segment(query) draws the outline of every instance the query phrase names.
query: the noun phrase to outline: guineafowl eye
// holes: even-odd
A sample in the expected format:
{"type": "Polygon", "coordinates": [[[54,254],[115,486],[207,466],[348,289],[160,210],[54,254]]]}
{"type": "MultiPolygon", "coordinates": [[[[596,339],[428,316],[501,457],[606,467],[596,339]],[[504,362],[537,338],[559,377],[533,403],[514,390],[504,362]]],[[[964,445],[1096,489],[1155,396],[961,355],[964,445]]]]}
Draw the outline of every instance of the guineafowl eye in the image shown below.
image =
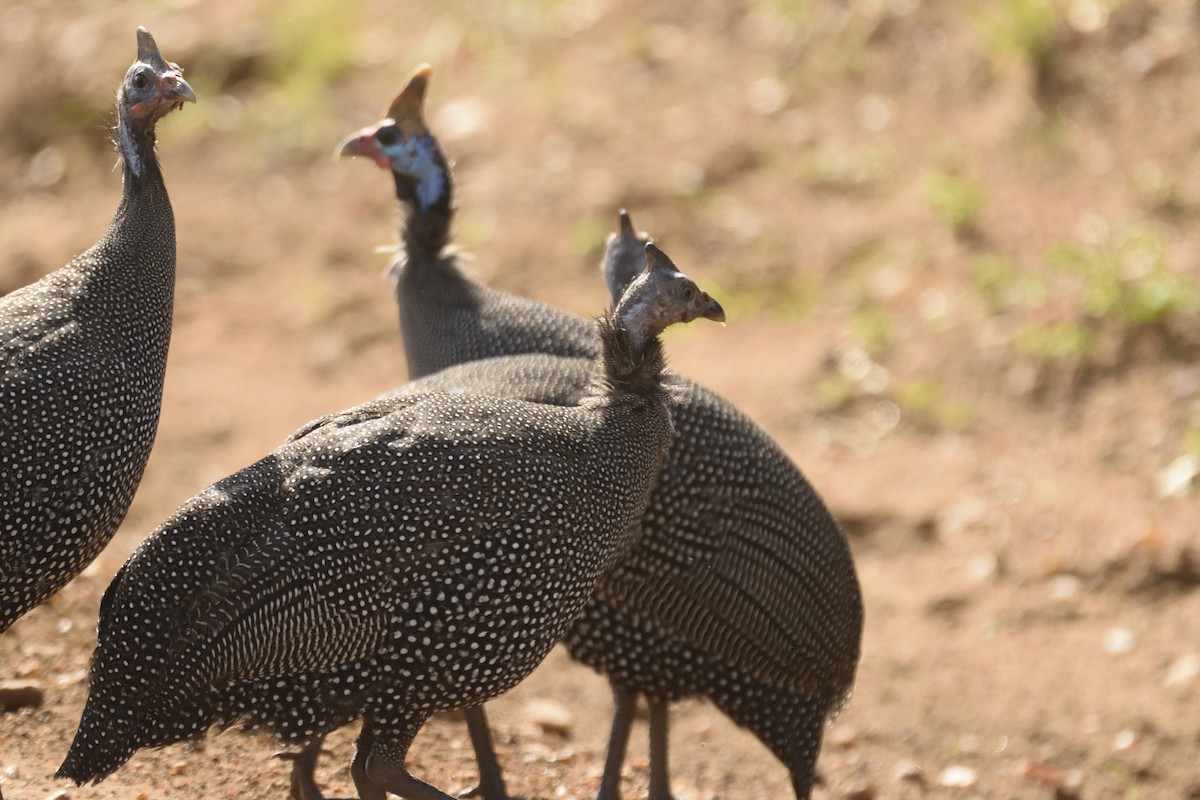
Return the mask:
{"type": "Polygon", "coordinates": [[[694,288],[690,285],[684,285],[682,291],[682,295],[684,300],[689,302],[692,300],[694,293],[694,288]]]}
{"type": "Polygon", "coordinates": [[[386,146],[392,146],[400,142],[400,137],[397,131],[392,127],[381,127],[375,133],[375,137],[380,144],[386,146]]]}
{"type": "Polygon", "coordinates": [[[136,89],[143,90],[149,86],[149,80],[144,72],[138,72],[132,79],[132,84],[136,89]]]}

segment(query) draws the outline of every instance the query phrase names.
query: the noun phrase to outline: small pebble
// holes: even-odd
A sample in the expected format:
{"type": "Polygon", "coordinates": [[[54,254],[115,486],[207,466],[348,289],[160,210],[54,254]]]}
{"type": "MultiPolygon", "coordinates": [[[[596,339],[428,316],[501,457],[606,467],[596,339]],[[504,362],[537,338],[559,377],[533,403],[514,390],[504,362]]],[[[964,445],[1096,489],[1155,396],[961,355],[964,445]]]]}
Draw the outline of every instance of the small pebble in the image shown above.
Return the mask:
{"type": "Polygon", "coordinates": [[[573,723],[572,713],[563,705],[551,700],[535,700],[525,704],[524,715],[528,721],[546,733],[550,733],[566,737],[570,736],[573,723]]]}
{"type": "Polygon", "coordinates": [[[850,748],[855,747],[858,743],[859,739],[857,730],[850,726],[839,726],[832,731],[829,740],[833,745],[843,748],[850,748]]]}
{"type": "Polygon", "coordinates": [[[892,779],[898,782],[910,781],[921,784],[925,782],[924,772],[918,763],[910,759],[902,759],[895,764],[892,770],[892,779]]]}
{"type": "Polygon", "coordinates": [[[1044,763],[1030,760],[1021,760],[1016,765],[1015,771],[1018,776],[1026,779],[1039,782],[1055,788],[1063,787],[1065,777],[1062,772],[1044,763]]]}
{"type": "Polygon", "coordinates": [[[1079,595],[1082,588],[1082,582],[1078,577],[1068,574],[1055,575],[1050,581],[1049,594],[1051,599],[1060,601],[1074,599],[1079,595]]]}
{"type": "Polygon", "coordinates": [[[1113,738],[1111,747],[1114,752],[1125,752],[1131,749],[1137,742],[1137,737],[1135,732],[1129,729],[1125,729],[1118,732],[1113,738]]]}
{"type": "Polygon", "coordinates": [[[88,671],[83,669],[61,674],[55,678],[56,684],[60,686],[76,685],[85,683],[88,676],[88,671]]]}
{"type": "Polygon", "coordinates": [[[1192,653],[1183,655],[1174,660],[1169,667],[1163,682],[1166,687],[1184,686],[1194,681],[1200,674],[1200,655],[1192,653]]]}
{"type": "Polygon", "coordinates": [[[878,793],[874,783],[868,781],[853,785],[846,789],[842,794],[843,800],[875,800],[878,793]]]}
{"type": "Polygon", "coordinates": [[[970,560],[967,569],[968,577],[975,582],[982,582],[996,577],[1000,570],[1000,562],[998,556],[994,553],[983,553],[975,556],[970,560]]]}
{"type": "Polygon", "coordinates": [[[778,79],[772,76],[766,76],[752,81],[747,91],[747,98],[750,108],[757,113],[766,116],[774,115],[785,107],[789,98],[788,88],[778,79]]]}
{"type": "Polygon", "coordinates": [[[975,754],[979,752],[980,748],[980,742],[979,737],[973,734],[962,734],[959,738],[957,744],[958,752],[962,754],[975,754]]]}
{"type": "Polygon", "coordinates": [[[15,674],[19,678],[27,678],[36,679],[42,677],[44,672],[44,668],[42,664],[35,660],[28,660],[21,663],[17,668],[15,674]]]}
{"type": "Polygon", "coordinates": [[[65,790],[61,789],[52,793],[46,797],[46,800],[69,800],[69,793],[65,790]]]}
{"type": "Polygon", "coordinates": [[[1165,498],[1181,499],[1187,496],[1193,491],[1200,476],[1200,456],[1192,454],[1187,454],[1177,458],[1158,472],[1156,480],[1159,495],[1165,498]]]}
{"type": "Polygon", "coordinates": [[[958,788],[971,788],[977,783],[977,770],[971,767],[962,765],[952,765],[944,769],[939,773],[938,784],[945,787],[958,788]]]}
{"type": "Polygon", "coordinates": [[[890,100],[878,95],[867,95],[859,100],[855,108],[856,113],[860,127],[864,130],[874,133],[880,132],[887,128],[893,117],[893,108],[890,100]]]}
{"type": "Polygon", "coordinates": [[[1127,628],[1113,628],[1108,631],[1104,638],[1104,650],[1111,655],[1122,655],[1130,653],[1136,645],[1136,637],[1133,631],[1127,628]]]}
{"type": "Polygon", "coordinates": [[[179,775],[184,774],[187,770],[187,762],[176,762],[171,765],[170,769],[171,775],[179,775]]]}
{"type": "Polygon", "coordinates": [[[44,693],[39,682],[32,680],[9,680],[0,682],[0,711],[14,711],[26,708],[33,708],[40,707],[44,700],[44,693]]]}

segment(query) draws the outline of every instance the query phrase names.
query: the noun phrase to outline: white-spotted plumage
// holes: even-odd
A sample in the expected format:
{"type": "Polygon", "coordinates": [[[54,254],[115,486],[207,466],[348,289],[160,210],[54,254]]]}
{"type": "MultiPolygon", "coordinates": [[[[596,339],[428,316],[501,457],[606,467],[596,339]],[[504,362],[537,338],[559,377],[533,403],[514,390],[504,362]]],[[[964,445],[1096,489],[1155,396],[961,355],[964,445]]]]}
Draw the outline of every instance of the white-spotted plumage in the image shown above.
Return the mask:
{"type": "MultiPolygon", "coordinates": [[[[644,314],[624,329],[608,315],[599,322],[603,346],[594,389],[566,408],[515,399],[442,393],[388,397],[312,422],[266,458],[205,490],[180,508],[135,551],[104,595],[84,717],[59,775],[81,782],[102,779],[142,747],[163,745],[202,734],[212,723],[240,720],[267,727],[287,742],[305,744],[354,719],[365,718],[354,780],[362,794],[424,787],[402,766],[409,743],[431,712],[477,705],[510,688],[535,667],[578,615],[599,578],[625,550],[673,434],[660,381],[663,354],[656,338],[637,351],[629,346],[635,331],[661,330],[661,323],[644,314]]],[[[632,286],[630,293],[668,291],[686,277],[663,274],[632,286]]],[[[720,311],[707,297],[670,319],[680,321],[720,311]]]]}
{"type": "MultiPolygon", "coordinates": [[[[708,697],[733,719],[753,731],[790,770],[798,797],[809,796],[825,720],[840,709],[851,689],[858,664],[863,608],[852,557],[843,533],[813,487],[771,437],[720,395],[678,375],[666,378],[671,416],[678,432],[650,498],[635,545],[598,586],[596,595],[564,640],[572,657],[608,676],[617,688],[657,703],[695,696],[708,697]]],[[[463,342],[462,363],[408,384],[398,392],[471,391],[569,406],[588,386],[587,360],[536,353],[469,361],[472,344],[463,342]]],[[[637,274],[628,260],[644,245],[624,216],[622,232],[608,241],[606,274],[616,292],[637,274]]],[[[618,796],[620,762],[606,776],[604,800],[618,796]]],[[[505,324],[541,329],[539,313],[510,317],[505,324]]],[[[559,326],[584,321],[562,313],[559,326]]]]}
{"type": "Polygon", "coordinates": [[[125,168],[123,197],[105,237],[63,268],[0,299],[0,632],[59,589],[91,562],[109,540],[124,517],[139,482],[156,433],[172,318],[175,263],[175,236],[173,212],[154,153],[155,122],[178,104],[195,97],[175,66],[164,62],[148,32],[138,29],[139,59],[128,71],[117,96],[117,142],[125,168]]]}
{"type": "MultiPolygon", "coordinates": [[[[798,797],[809,796],[824,721],[841,707],[851,688],[858,663],[863,617],[862,599],[849,547],[842,531],[817,493],[772,437],[722,397],[684,378],[670,377],[671,416],[679,432],[661,472],[631,553],[598,586],[597,595],[566,640],[574,657],[607,675],[621,690],[644,695],[653,702],[677,698],[679,685],[692,687],[685,694],[709,697],[740,723],[754,731],[790,769],[798,797]],[[705,662],[683,681],[672,658],[638,659],[621,648],[631,640],[604,633],[618,628],[658,654],[675,648],[705,662]],[[731,675],[762,687],[762,703],[721,699],[731,675]]],[[[409,135],[430,136],[420,113],[430,71],[418,68],[384,120],[347,138],[340,153],[366,156],[391,169],[398,199],[405,212],[402,255],[391,266],[410,379],[420,379],[401,391],[474,391],[570,405],[587,386],[586,361],[599,346],[586,321],[548,306],[485,287],[464,274],[449,244],[453,183],[444,157],[438,156],[446,176],[443,199],[424,210],[414,200],[414,177],[383,151],[409,135]]],[[[640,271],[644,241],[623,212],[620,232],[609,237],[602,267],[612,295],[617,298],[640,271]]],[[[480,763],[487,800],[502,800],[503,782],[487,753],[480,753],[480,763]]],[[[619,790],[620,761],[611,758],[603,786],[608,800],[619,790]]],[[[311,784],[311,760],[307,760],[307,776],[294,774],[294,780],[311,784]]]]}

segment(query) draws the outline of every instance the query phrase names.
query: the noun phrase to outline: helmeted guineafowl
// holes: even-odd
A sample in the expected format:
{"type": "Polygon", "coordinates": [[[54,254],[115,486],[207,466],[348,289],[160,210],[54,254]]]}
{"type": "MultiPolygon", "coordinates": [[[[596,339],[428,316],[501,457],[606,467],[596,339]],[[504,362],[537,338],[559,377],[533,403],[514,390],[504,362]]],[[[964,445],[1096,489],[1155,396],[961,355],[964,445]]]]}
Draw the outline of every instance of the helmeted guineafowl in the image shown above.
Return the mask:
{"type": "Polygon", "coordinates": [[[455,251],[447,248],[454,209],[452,179],[448,161],[424,121],[423,104],[430,73],[429,66],[421,66],[412,74],[403,90],[394,99],[386,113],[388,124],[371,126],[348,137],[337,149],[340,156],[367,155],[389,168],[389,159],[403,166],[393,171],[397,196],[407,217],[399,253],[388,269],[395,290],[409,378],[414,379],[467,360],[519,353],[547,353],[591,358],[597,351],[595,333],[588,322],[545,305],[491,288],[467,276],[455,251]],[[378,144],[389,147],[387,158],[379,153],[378,144]]]}
{"type": "Polygon", "coordinates": [[[65,585],[99,554],[124,518],[139,482],[156,434],[172,320],[176,251],[173,213],[155,154],[155,125],[160,118],[196,97],[177,66],[164,60],[149,32],[137,29],[138,55],[118,90],[116,139],[123,165],[123,199],[104,237],[61,269],[0,299],[0,632],[65,585]]]}
{"type": "Polygon", "coordinates": [[[138,547],[104,594],[84,716],[59,776],[82,782],[104,778],[141,747],[158,746],[201,734],[213,723],[244,719],[301,745],[361,716],[364,721],[351,773],[362,800],[383,800],[386,791],[419,800],[446,800],[448,796],[408,774],[403,762],[412,739],[434,711],[475,706],[513,686],[534,668],[577,617],[598,579],[627,548],[673,433],[662,382],[663,358],[657,335],[668,325],[701,317],[723,320],[721,308],[650,244],[645,271],[597,326],[602,345],[590,389],[571,408],[482,396],[433,394],[386,398],[312,422],[267,457],[192,498],[138,547]]]}
{"type": "MultiPolygon", "coordinates": [[[[652,798],[668,796],[665,702],[685,696],[706,695],[733,719],[754,732],[789,768],[798,797],[809,796],[824,723],[847,696],[856,672],[862,628],[862,602],[851,554],[843,533],[811,485],[769,435],[720,396],[684,378],[670,375],[672,416],[679,431],[645,515],[641,542],[601,586],[566,641],[573,656],[611,678],[618,707],[600,797],[609,800],[618,797],[620,769],[634,698],[643,693],[652,703],[652,798]]],[[[571,405],[587,383],[587,359],[555,357],[561,349],[526,355],[529,341],[561,340],[563,331],[582,330],[583,320],[553,309],[508,295],[504,304],[458,305],[458,314],[479,316],[448,330],[431,317],[405,316],[411,307],[437,308],[436,285],[410,296],[402,282],[396,288],[409,363],[430,363],[426,348],[436,347],[436,361],[458,363],[403,390],[477,392],[571,405]],[[516,346],[506,351],[503,335],[514,330],[516,346]],[[410,338],[418,324],[426,327],[410,338]]],[[[383,120],[350,136],[340,154],[365,156],[392,171],[401,203],[410,206],[404,240],[435,227],[445,244],[446,216],[423,213],[411,200],[413,184],[447,190],[451,179],[442,159],[415,160],[413,152],[440,152],[419,114],[429,68],[419,69],[383,120]]],[[[602,267],[611,292],[617,294],[638,270],[644,241],[623,211],[619,233],[609,237],[602,267]]],[[[473,710],[472,739],[480,751],[481,790],[488,800],[505,798],[504,783],[480,729],[482,710],[473,710]]],[[[293,785],[313,788],[310,753],[293,785]]]]}

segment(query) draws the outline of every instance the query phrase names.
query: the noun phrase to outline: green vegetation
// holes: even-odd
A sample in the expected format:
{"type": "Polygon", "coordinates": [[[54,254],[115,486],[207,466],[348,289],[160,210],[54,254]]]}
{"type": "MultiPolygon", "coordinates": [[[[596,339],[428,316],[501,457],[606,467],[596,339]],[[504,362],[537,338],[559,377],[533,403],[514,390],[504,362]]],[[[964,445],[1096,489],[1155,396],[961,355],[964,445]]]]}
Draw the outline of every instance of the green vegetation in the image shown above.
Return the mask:
{"type": "Polygon", "coordinates": [[[848,147],[837,142],[828,142],[819,146],[810,156],[806,164],[806,178],[809,185],[815,189],[853,193],[870,193],[892,176],[896,162],[891,151],[879,146],[848,147]]]}
{"type": "Polygon", "coordinates": [[[1193,456],[1200,457],[1200,409],[1197,409],[1189,418],[1185,428],[1184,439],[1185,451],[1193,456]]]}
{"type": "Polygon", "coordinates": [[[269,32],[272,48],[273,73],[278,84],[286,93],[290,102],[306,106],[313,103],[324,105],[325,93],[333,80],[347,73],[353,65],[355,6],[354,1],[331,4],[315,0],[300,0],[288,4],[285,11],[278,12],[270,24],[269,32]]]}
{"type": "Polygon", "coordinates": [[[1078,288],[1079,317],[1124,334],[1141,328],[1165,326],[1179,316],[1196,310],[1200,296],[1194,283],[1176,274],[1167,267],[1165,255],[1166,243],[1160,232],[1146,225],[1134,224],[1113,228],[1101,222],[1094,234],[1086,239],[1067,242],[1055,248],[1048,259],[1050,266],[1065,274],[1078,288]]]}
{"type": "Polygon", "coordinates": [[[811,0],[754,0],[752,6],[755,12],[770,20],[772,24],[782,26],[794,36],[799,36],[812,24],[813,12],[811,0]]]}
{"type": "Polygon", "coordinates": [[[1038,306],[1045,300],[1046,288],[1044,282],[1024,274],[1017,269],[1010,260],[997,253],[989,252],[977,257],[971,267],[971,281],[983,299],[989,312],[995,316],[1016,309],[1026,309],[1038,306]]]}
{"type": "Polygon", "coordinates": [[[860,393],[857,383],[840,370],[825,371],[818,379],[815,388],[815,405],[818,410],[827,413],[837,412],[848,407],[860,393]]]}
{"type": "Polygon", "coordinates": [[[570,226],[568,236],[572,252],[581,258],[591,258],[600,256],[604,250],[604,245],[611,228],[611,221],[597,216],[589,216],[581,218],[570,226]]]}
{"type": "Polygon", "coordinates": [[[962,237],[977,232],[978,218],[984,203],[983,189],[978,183],[949,172],[936,172],[926,177],[922,183],[921,188],[925,201],[941,222],[957,236],[962,237]]]}
{"type": "Polygon", "coordinates": [[[1168,217],[1179,217],[1191,212],[1195,204],[1194,200],[1180,185],[1176,177],[1167,171],[1162,164],[1155,162],[1145,162],[1134,169],[1129,176],[1129,184],[1141,205],[1149,211],[1168,217]]]}
{"type": "Polygon", "coordinates": [[[980,18],[979,23],[990,47],[1000,56],[1017,59],[1026,66],[1032,77],[1034,93],[1039,101],[1047,101],[1058,59],[1060,21],[1052,0],[1002,0],[992,7],[991,11],[980,18]]]}
{"type": "Polygon", "coordinates": [[[1194,282],[1176,273],[1168,266],[1165,239],[1159,230],[1142,222],[1114,225],[1096,217],[1083,236],[1055,245],[1044,259],[1044,267],[1039,273],[1023,273],[1002,256],[990,254],[978,258],[972,268],[972,281],[991,314],[1029,318],[1018,326],[1012,341],[1017,354],[1039,364],[1075,370],[1123,363],[1134,340],[1150,332],[1170,341],[1200,308],[1200,291],[1194,282]]]}
{"type": "Polygon", "coordinates": [[[899,386],[895,392],[895,401],[901,412],[901,419],[931,433],[942,430],[965,431],[975,423],[975,409],[965,401],[947,398],[941,385],[932,378],[923,377],[911,380],[899,386]]]}
{"type": "Polygon", "coordinates": [[[1073,370],[1083,366],[1094,357],[1097,347],[1097,339],[1095,330],[1081,322],[1061,322],[1053,323],[1031,322],[1023,326],[1017,334],[1016,347],[1020,354],[1042,364],[1059,366],[1073,370]]]}
{"type": "Polygon", "coordinates": [[[850,323],[851,339],[873,358],[879,358],[887,354],[895,344],[894,326],[891,316],[884,305],[868,302],[862,304],[852,312],[850,323]]]}

